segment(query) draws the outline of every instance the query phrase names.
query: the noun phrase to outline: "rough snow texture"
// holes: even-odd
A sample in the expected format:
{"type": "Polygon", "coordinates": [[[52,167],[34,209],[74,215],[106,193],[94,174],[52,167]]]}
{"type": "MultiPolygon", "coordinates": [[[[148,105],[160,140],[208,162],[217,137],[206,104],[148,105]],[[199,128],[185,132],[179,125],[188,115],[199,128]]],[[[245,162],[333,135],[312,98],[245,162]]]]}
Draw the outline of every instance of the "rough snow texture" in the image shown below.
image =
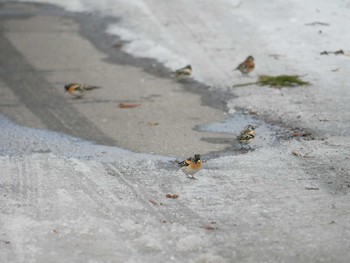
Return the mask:
{"type": "Polygon", "coordinates": [[[349,225],[350,205],[348,201],[349,183],[349,162],[342,162],[345,166],[336,166],[331,159],[348,159],[337,150],[330,151],[326,144],[320,148],[313,142],[290,142],[273,148],[267,147],[244,154],[207,160],[204,169],[198,173],[198,180],[190,180],[167,158],[152,155],[136,154],[115,148],[95,145],[55,133],[20,127],[13,124],[6,119],[1,119],[2,132],[0,136],[2,157],[0,157],[1,176],[0,215],[0,262],[7,262],[185,262],[252,262],[261,261],[312,262],[316,261],[335,262],[349,261],[350,231],[349,225]],[[307,157],[291,157],[289,150],[292,146],[307,157]],[[178,200],[165,198],[166,193],[179,194],[178,200]],[[325,169],[324,174],[315,174],[313,170],[325,169]],[[305,159],[312,163],[305,166],[305,159]],[[303,153],[302,147],[309,150],[303,153]]]}

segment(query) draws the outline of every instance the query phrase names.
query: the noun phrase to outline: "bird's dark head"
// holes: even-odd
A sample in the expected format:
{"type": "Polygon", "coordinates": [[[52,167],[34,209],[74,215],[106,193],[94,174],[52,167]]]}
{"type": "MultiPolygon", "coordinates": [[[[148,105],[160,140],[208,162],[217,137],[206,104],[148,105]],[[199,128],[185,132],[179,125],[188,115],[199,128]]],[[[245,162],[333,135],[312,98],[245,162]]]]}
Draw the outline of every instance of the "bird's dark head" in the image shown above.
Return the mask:
{"type": "Polygon", "coordinates": [[[192,70],[192,69],[191,65],[187,65],[186,68],[190,70],[192,70]]]}
{"type": "Polygon", "coordinates": [[[68,84],[64,86],[65,92],[67,92],[71,86],[73,84],[68,84]]]}
{"type": "Polygon", "coordinates": [[[246,130],[255,130],[255,127],[251,125],[247,125],[245,129],[246,130]]]}
{"type": "Polygon", "coordinates": [[[193,160],[196,164],[197,163],[201,162],[201,159],[200,154],[195,154],[193,160]]]}
{"type": "Polygon", "coordinates": [[[249,61],[254,61],[254,60],[253,56],[248,56],[246,60],[249,61]]]}

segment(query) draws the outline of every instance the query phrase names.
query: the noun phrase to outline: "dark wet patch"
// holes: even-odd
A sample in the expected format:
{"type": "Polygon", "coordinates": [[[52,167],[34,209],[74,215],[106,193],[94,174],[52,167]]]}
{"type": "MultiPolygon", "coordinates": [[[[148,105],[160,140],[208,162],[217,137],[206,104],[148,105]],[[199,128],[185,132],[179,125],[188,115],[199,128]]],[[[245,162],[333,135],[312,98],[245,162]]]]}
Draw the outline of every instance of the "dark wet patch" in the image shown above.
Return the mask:
{"type": "MultiPolygon", "coordinates": [[[[106,30],[111,23],[118,23],[119,18],[102,16],[98,12],[88,16],[86,13],[76,13],[72,14],[60,9],[64,14],[69,16],[69,17],[80,24],[80,32],[83,37],[87,39],[99,50],[108,55],[106,61],[113,64],[128,65],[140,68],[149,74],[159,78],[172,79],[182,85],[183,89],[188,92],[201,96],[202,104],[210,107],[224,111],[227,111],[226,103],[230,98],[234,97],[229,91],[211,90],[209,86],[194,80],[190,78],[186,79],[177,80],[174,75],[173,72],[154,59],[146,58],[137,58],[125,52],[121,49],[124,44],[128,43],[128,41],[123,41],[120,37],[106,33],[106,30]]],[[[56,7],[52,7],[56,10],[61,8],[56,7]]]]}

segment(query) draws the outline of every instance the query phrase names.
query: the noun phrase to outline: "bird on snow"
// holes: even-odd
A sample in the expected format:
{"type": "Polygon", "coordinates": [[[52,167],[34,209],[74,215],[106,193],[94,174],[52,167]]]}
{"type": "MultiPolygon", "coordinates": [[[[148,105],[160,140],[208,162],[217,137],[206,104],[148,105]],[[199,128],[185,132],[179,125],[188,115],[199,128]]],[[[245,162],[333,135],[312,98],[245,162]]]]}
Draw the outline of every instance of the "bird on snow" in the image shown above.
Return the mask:
{"type": "Polygon", "coordinates": [[[248,56],[246,59],[246,60],[239,64],[235,70],[239,70],[242,74],[246,76],[251,72],[254,70],[255,66],[254,58],[252,56],[248,56]]]}
{"type": "Polygon", "coordinates": [[[202,169],[202,163],[201,159],[200,154],[195,154],[194,157],[191,157],[185,160],[178,163],[180,166],[182,171],[186,174],[189,179],[196,179],[194,176],[195,173],[202,169]]]}

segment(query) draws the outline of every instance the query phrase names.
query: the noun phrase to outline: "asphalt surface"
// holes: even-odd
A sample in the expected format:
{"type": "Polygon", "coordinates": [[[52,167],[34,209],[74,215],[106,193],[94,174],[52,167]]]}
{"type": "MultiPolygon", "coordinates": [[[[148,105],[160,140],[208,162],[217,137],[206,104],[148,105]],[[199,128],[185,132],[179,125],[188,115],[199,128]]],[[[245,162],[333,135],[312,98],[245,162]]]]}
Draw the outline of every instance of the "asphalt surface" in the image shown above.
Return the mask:
{"type": "Polygon", "coordinates": [[[231,144],[231,139],[228,135],[199,132],[194,129],[197,125],[223,120],[225,116],[223,98],[226,94],[219,96],[211,95],[205,86],[190,80],[181,83],[175,79],[172,74],[153,61],[145,59],[136,59],[122,52],[116,45],[121,41],[103,34],[108,18],[99,22],[98,17],[68,14],[60,9],[46,5],[13,4],[2,4],[1,35],[0,45],[3,51],[0,58],[2,67],[1,74],[3,100],[9,103],[2,103],[1,112],[19,123],[29,127],[44,128],[64,133],[105,145],[118,146],[138,152],[149,152],[168,155],[189,156],[195,152],[206,153],[223,150],[231,144]],[[64,93],[64,84],[76,82],[102,86],[103,88],[86,95],[83,99],[77,100],[64,93]],[[205,142],[202,137],[214,137],[227,139],[225,144],[216,144],[205,142]],[[121,103],[139,105],[132,109],[118,108],[121,103]]]}

